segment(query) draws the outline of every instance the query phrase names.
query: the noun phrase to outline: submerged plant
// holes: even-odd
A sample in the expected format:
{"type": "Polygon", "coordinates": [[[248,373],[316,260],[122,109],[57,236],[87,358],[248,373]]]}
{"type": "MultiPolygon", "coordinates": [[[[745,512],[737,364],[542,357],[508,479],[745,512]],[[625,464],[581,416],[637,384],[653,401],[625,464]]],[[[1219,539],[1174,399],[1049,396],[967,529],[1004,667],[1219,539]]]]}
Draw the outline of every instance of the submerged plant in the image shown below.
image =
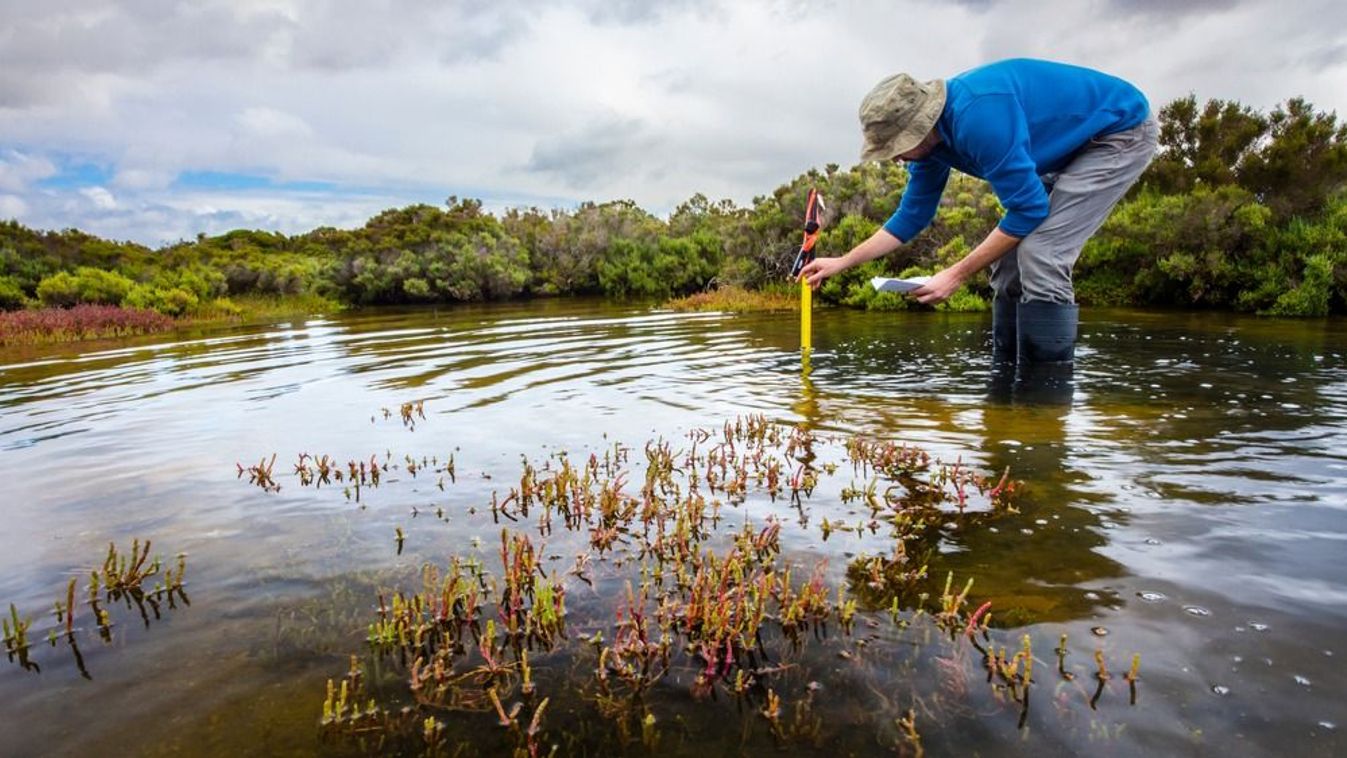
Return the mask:
{"type": "MultiPolygon", "coordinates": [[[[323,733],[360,741],[378,730],[401,745],[446,745],[444,712],[478,713],[496,722],[519,755],[542,752],[545,710],[564,692],[569,714],[581,703],[600,717],[620,752],[633,744],[652,750],[669,744],[648,699],[677,681],[693,699],[729,697],[778,743],[819,744],[828,723],[814,711],[814,683],[802,690],[807,646],[840,645],[837,655],[861,670],[872,635],[852,636],[856,628],[875,629],[885,610],[900,633],[931,634],[950,648],[949,671],[964,667],[962,645],[981,651],[993,698],[1016,705],[1023,726],[1035,675],[1032,639],[1025,635],[1013,653],[992,640],[990,603],[972,601],[973,579],[948,574],[934,587],[929,574],[939,541],[952,530],[976,527],[1013,513],[1017,487],[1006,470],[994,481],[958,461],[945,465],[914,447],[856,437],[840,440],[752,416],[689,432],[682,442],[657,438],[636,449],[616,444],[578,458],[559,451],[540,461],[521,456],[518,478],[491,493],[481,512],[500,527],[497,567],[488,572],[476,559],[453,557],[445,568],[424,565],[420,590],[384,590],[368,628],[369,656],[379,670],[405,682],[409,711],[396,717],[379,701],[357,708],[357,677],[332,683],[325,705],[323,733]],[[818,529],[844,539],[889,540],[889,550],[858,554],[846,567],[846,582],[835,586],[825,562],[801,565],[783,556],[784,519],[743,508],[744,524],[726,525],[727,509],[744,507],[756,496],[799,513],[805,525],[806,503],[840,467],[820,455],[840,441],[859,483],[842,488],[842,503],[858,510],[847,516],[830,511],[818,529]],[[579,550],[565,571],[546,571],[546,544],[556,534],[579,550]],[[578,635],[567,610],[572,577],[582,585],[585,610],[578,635]]],[[[391,452],[326,475],[351,487],[378,486],[381,474],[398,467],[415,479],[429,469],[453,481],[453,456],[444,463],[405,454],[397,464],[391,452]]],[[[921,753],[913,710],[886,704],[900,752],[921,753]]],[[[325,484],[326,459],[300,457],[300,483],[325,484]]],[[[951,685],[950,692],[968,694],[968,687],[951,685]]],[[[408,535],[396,528],[399,546],[408,535]]]]}
{"type": "MultiPolygon", "coordinates": [[[[189,604],[185,589],[186,556],[179,553],[175,566],[165,566],[159,556],[150,561],[151,541],[136,538],[128,554],[119,552],[114,542],[110,544],[100,567],[89,570],[89,582],[84,601],[89,607],[94,629],[106,643],[112,640],[113,617],[104,604],[124,601],[125,605],[138,611],[147,628],[152,618],[160,619],[162,603],[174,609],[178,602],[189,604]],[[156,581],[152,589],[145,586],[151,578],[156,581]]],[[[40,633],[53,648],[64,638],[82,676],[91,679],[78,646],[77,635],[82,630],[74,624],[80,601],[76,601],[78,579],[73,577],[68,581],[63,597],[52,603],[55,624],[40,633]]],[[[23,668],[37,672],[40,668],[30,657],[32,620],[20,617],[17,606],[10,604],[10,616],[3,620],[3,642],[9,660],[18,662],[23,668]]]]}
{"type": "Polygon", "coordinates": [[[8,659],[13,662],[16,658],[20,665],[25,669],[36,671],[40,670],[37,665],[29,659],[28,652],[29,645],[27,633],[31,625],[31,619],[21,619],[16,606],[11,602],[9,617],[0,621],[3,629],[3,641],[8,659]]]}

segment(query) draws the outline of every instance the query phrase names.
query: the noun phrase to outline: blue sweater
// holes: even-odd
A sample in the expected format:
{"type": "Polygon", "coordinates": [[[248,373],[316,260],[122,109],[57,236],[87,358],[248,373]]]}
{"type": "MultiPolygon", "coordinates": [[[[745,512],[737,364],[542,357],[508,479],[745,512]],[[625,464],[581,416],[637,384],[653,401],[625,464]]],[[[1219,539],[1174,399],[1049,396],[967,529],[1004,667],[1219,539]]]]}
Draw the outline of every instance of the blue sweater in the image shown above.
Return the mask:
{"type": "Polygon", "coordinates": [[[1085,68],[1038,60],[1012,59],[976,68],[948,79],[946,103],[936,126],[942,141],[925,159],[909,163],[909,181],[899,208],[884,225],[884,229],[903,242],[910,241],[932,221],[952,167],[989,182],[1006,211],[998,227],[1007,234],[1022,238],[1034,230],[1049,214],[1049,199],[1039,175],[1062,169],[1090,139],[1132,128],[1147,119],[1150,106],[1142,93],[1124,80],[1085,68]]]}

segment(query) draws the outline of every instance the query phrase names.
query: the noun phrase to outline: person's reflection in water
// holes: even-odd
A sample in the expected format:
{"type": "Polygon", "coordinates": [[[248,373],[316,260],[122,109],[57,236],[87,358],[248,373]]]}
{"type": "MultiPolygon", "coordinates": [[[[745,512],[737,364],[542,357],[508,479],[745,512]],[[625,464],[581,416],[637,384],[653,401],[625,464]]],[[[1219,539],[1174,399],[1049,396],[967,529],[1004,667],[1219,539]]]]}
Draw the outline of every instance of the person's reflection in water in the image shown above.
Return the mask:
{"type": "Polygon", "coordinates": [[[1074,386],[1070,366],[1036,366],[1028,372],[1023,364],[999,364],[990,377],[986,401],[981,410],[987,468],[998,475],[1009,468],[1011,478],[1025,482],[1017,506],[1022,512],[996,524],[993,528],[976,528],[944,535],[956,550],[943,549],[941,559],[931,567],[937,578],[952,570],[957,577],[974,576],[977,597],[992,600],[999,623],[1018,624],[1068,620],[1088,615],[1111,598],[1082,589],[1080,585],[1123,574],[1121,565],[1095,551],[1108,541],[1101,535],[1099,518],[1085,505],[1101,497],[1076,485],[1089,479],[1086,473],[1070,468],[1071,447],[1067,432],[1074,386]]]}
{"type": "Polygon", "coordinates": [[[990,405],[1053,406],[1062,408],[1065,414],[1073,400],[1075,387],[1073,363],[1017,363],[997,360],[993,364],[988,384],[987,400],[990,405]]]}

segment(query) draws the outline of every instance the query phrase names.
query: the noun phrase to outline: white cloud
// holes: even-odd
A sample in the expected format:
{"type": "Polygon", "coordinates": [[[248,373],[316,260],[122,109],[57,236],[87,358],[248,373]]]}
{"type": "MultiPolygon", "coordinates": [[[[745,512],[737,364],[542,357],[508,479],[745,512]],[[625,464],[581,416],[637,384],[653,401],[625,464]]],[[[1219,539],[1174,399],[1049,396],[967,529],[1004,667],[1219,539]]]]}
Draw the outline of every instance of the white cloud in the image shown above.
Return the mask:
{"type": "Polygon", "coordinates": [[[117,202],[114,196],[106,188],[99,186],[82,188],[77,191],[83,196],[97,209],[103,211],[117,208],[117,202]]]}
{"type": "Polygon", "coordinates": [[[124,161],[123,167],[118,170],[112,181],[115,186],[129,190],[163,189],[171,185],[175,177],[174,172],[150,168],[132,167],[126,166],[124,161]]]}
{"type": "Polygon", "coordinates": [[[51,176],[56,172],[56,167],[48,159],[32,156],[12,149],[0,151],[0,191],[15,193],[24,193],[31,182],[51,176]]]}
{"type": "Polygon", "coordinates": [[[313,131],[303,119],[280,110],[266,107],[251,107],[245,109],[236,116],[236,123],[244,135],[262,138],[306,138],[312,135],[313,131]]]}
{"type": "Polygon", "coordinates": [[[22,218],[27,214],[28,208],[27,204],[18,196],[7,194],[0,194],[0,220],[4,220],[22,218]]]}
{"type": "Polygon", "coordinates": [[[1306,0],[1293,12],[1272,0],[1204,0],[1179,6],[1154,0],[1108,0],[1096,3],[1030,0],[899,0],[813,4],[768,0],[650,3],[583,0],[500,4],[482,0],[382,0],[360,4],[318,0],[212,0],[189,4],[108,4],[99,0],[68,0],[58,4],[0,1],[0,191],[23,200],[25,224],[103,229],[150,242],[214,230],[231,220],[297,232],[297,225],[342,224],[352,210],[378,202],[439,201],[449,194],[484,197],[490,206],[510,198],[547,198],[562,203],[624,196],[660,213],[696,192],[746,202],[813,166],[853,163],[859,147],[855,105],[876,80],[901,69],[923,77],[946,76],[995,58],[1024,54],[1098,67],[1133,81],[1158,105],[1180,96],[1235,98],[1263,110],[1291,96],[1304,95],[1321,109],[1347,110],[1347,4],[1306,0]],[[360,188],[359,199],[279,192],[213,194],[213,213],[199,214],[168,188],[182,171],[234,172],[360,188]],[[70,153],[111,169],[116,208],[103,208],[75,191],[35,190],[70,153]],[[253,207],[263,197],[271,212],[253,207]]]}

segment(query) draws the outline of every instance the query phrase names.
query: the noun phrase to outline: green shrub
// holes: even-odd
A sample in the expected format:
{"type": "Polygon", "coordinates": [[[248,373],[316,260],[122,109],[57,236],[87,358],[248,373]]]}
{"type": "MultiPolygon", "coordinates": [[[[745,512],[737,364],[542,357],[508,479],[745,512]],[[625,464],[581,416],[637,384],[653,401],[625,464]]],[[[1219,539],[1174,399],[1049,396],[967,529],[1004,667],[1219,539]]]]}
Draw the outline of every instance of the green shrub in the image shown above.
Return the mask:
{"type": "Polygon", "coordinates": [[[28,299],[16,277],[0,276],[0,310],[16,310],[26,306],[28,299]]]}
{"type": "Polygon", "coordinates": [[[1328,316],[1330,299],[1333,293],[1333,260],[1328,254],[1316,254],[1309,257],[1306,261],[1305,268],[1298,284],[1282,293],[1271,307],[1264,312],[1270,315],[1307,317],[1309,316],[1328,316]]]}
{"type": "Polygon", "coordinates": [[[123,304],[129,307],[150,309],[171,316],[182,316],[195,309],[201,301],[194,292],[180,287],[163,288],[140,284],[134,286],[125,299],[123,304]]]}
{"type": "Polygon", "coordinates": [[[402,287],[407,296],[414,300],[426,300],[431,298],[432,292],[429,284],[425,279],[414,277],[403,280],[402,287]]]}
{"type": "Polygon", "coordinates": [[[661,238],[651,243],[628,240],[616,240],[599,265],[599,284],[604,293],[616,297],[663,297],[685,294],[705,288],[712,280],[720,267],[722,253],[715,237],[703,232],[698,232],[687,238],[661,238]]]}
{"type": "Polygon", "coordinates": [[[936,306],[937,310],[957,312],[982,312],[990,310],[990,303],[981,295],[964,286],[955,291],[950,298],[936,306]]]}
{"type": "Polygon", "coordinates": [[[89,267],[79,267],[72,273],[63,271],[41,280],[37,288],[37,297],[43,305],[57,307],[69,307],[81,303],[94,304],[121,305],[136,283],[132,280],[118,273],[89,267]]]}

